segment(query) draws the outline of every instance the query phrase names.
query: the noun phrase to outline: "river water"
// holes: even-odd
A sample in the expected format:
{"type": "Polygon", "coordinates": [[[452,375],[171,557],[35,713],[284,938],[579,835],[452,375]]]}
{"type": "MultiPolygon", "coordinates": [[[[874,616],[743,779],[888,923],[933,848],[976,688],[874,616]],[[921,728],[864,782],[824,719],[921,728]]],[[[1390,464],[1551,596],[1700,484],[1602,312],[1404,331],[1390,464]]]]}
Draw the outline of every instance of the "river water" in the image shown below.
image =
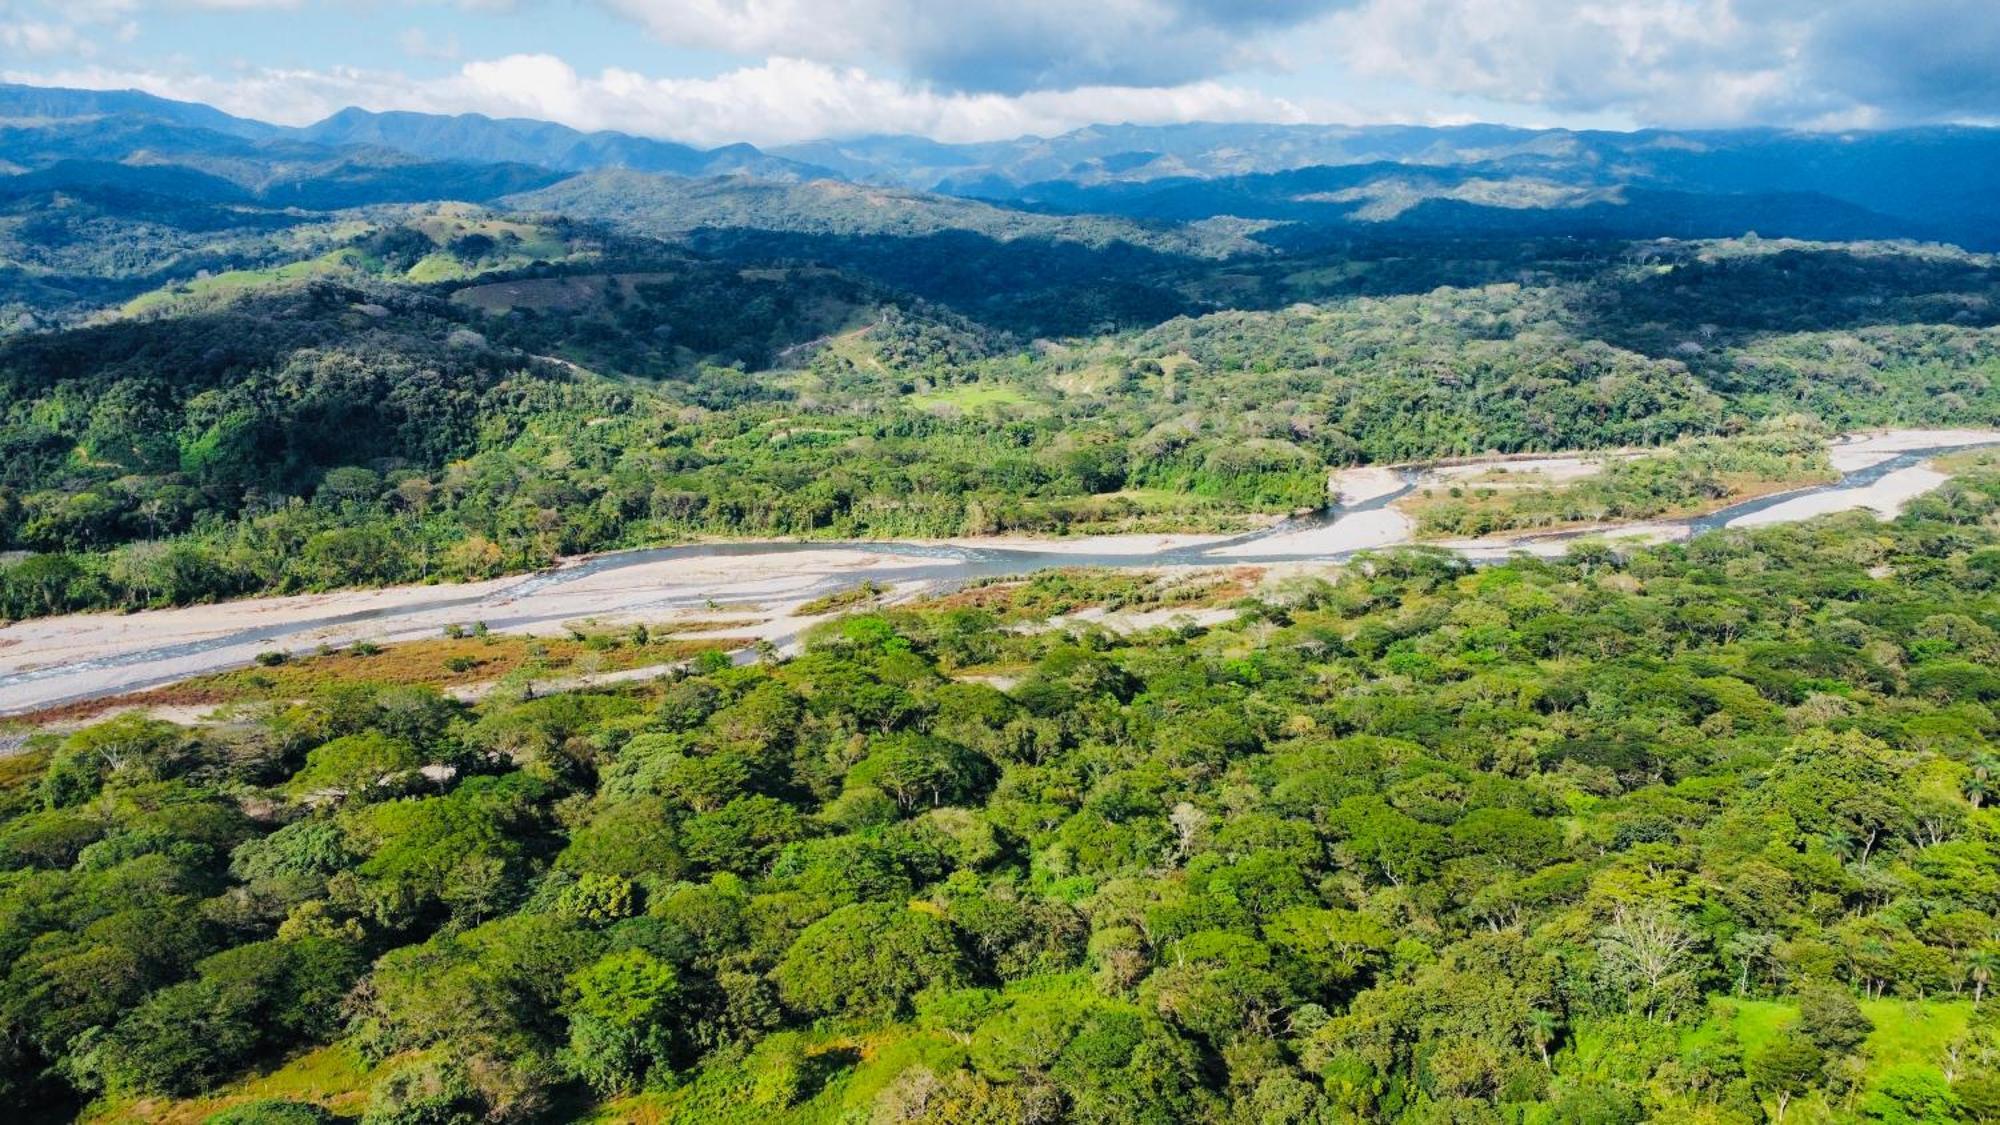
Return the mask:
{"type": "MultiPolygon", "coordinates": [[[[885,541],[733,542],[633,550],[606,554],[473,593],[446,584],[428,589],[436,594],[381,607],[279,619],[172,643],[150,643],[142,636],[120,651],[26,668],[0,677],[0,715],[141,690],[195,675],[245,665],[260,650],[310,647],[331,634],[354,640],[435,628],[440,616],[462,609],[496,631],[518,631],[577,618],[574,605],[557,605],[564,587],[624,570],[689,560],[748,559],[846,549],[883,557],[893,564],[844,570],[787,591],[787,598],[811,598],[850,589],[869,579],[943,587],[1070,567],[1134,568],[1255,565],[1342,561],[1360,551],[1301,552],[1256,550],[1257,543],[1328,527],[1358,514],[1383,508],[1415,488],[1419,473],[1406,469],[1401,489],[1351,506],[1335,506],[1236,537],[1171,547],[1150,553],[1120,553],[885,541]]],[[[1683,522],[1696,535],[1803,495],[1861,487],[1960,445],[1904,451],[1826,485],[1758,498],[1683,522]]],[[[767,593],[722,593],[682,586],[637,593],[616,607],[619,614],[728,609],[768,600],[767,593]]],[[[1617,532],[1600,529],[1584,533],[1550,533],[1521,539],[1541,543],[1617,532]]],[[[1482,552],[1482,559],[1506,554],[1504,548],[1482,552]]]]}

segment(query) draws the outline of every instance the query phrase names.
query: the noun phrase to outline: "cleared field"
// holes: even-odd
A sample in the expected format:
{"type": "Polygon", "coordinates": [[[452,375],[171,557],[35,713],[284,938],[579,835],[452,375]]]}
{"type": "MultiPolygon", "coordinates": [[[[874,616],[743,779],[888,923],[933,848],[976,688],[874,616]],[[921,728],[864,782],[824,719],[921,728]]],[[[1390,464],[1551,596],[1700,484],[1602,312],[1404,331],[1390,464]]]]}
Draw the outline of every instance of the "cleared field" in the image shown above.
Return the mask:
{"type": "Polygon", "coordinates": [[[453,292],[451,299],[454,303],[493,313],[502,313],[513,309],[579,311],[603,303],[616,291],[624,298],[634,297],[637,285],[670,282],[677,275],[670,273],[645,273],[572,275],[558,278],[525,279],[470,286],[453,292]]]}

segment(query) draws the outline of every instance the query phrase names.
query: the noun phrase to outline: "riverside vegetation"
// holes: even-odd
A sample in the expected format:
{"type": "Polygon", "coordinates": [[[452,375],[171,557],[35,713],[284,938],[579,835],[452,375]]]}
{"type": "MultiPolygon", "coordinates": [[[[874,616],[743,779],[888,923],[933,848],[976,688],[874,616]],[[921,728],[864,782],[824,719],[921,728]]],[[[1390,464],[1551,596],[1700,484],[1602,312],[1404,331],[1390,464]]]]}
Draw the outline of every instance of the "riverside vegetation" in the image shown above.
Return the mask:
{"type": "MultiPolygon", "coordinates": [[[[1643,1122],[1946,1125],[2000,1120],[2000,756],[2000,470],[1971,452],[1888,523],[1861,514],[1480,567],[1423,548],[1364,556],[1322,576],[1062,570],[907,598],[869,585],[807,603],[818,619],[796,652],[727,639],[728,620],[573,625],[571,637],[502,636],[519,618],[411,643],[285,653],[122,700],[88,699],[0,733],[0,1101],[13,1119],[254,1125],[600,1122],[1608,1125],[1643,1122]]],[[[1858,428],[2000,425],[2000,309],[1989,131],[1613,133],[1226,126],[1100,128],[1012,147],[906,141],[707,150],[538,123],[352,111],[298,130],[135,94],[0,87],[0,620],[531,571],[580,552],[725,537],[890,537],[1236,530],[1326,501],[1330,469],[1472,455],[1579,451],[1602,471],[1440,483],[1399,501],[1428,536],[1651,519],[1826,478],[1825,436],[1858,428]]]]}
{"type": "MultiPolygon", "coordinates": [[[[1049,340],[974,319],[990,311],[815,267],[747,268],[568,219],[518,220],[464,208],[419,208],[348,219],[308,240],[325,269],[211,285],[110,320],[0,342],[0,544],[29,553],[0,568],[0,613],[10,617],[525,571],[572,553],[714,536],[917,536],[1106,530],[1215,530],[1325,502],[1328,467],[1449,455],[1658,444],[1802,415],[1828,430],[1871,424],[1990,424],[2000,419],[1992,262],[1955,251],[1769,243],[1434,246],[1423,272],[1313,271],[1292,260],[1282,290],[1264,291],[1263,264],[1189,257],[1155,269],[1189,289],[1280,301],[1316,291],[1321,304],[1183,315],[1152,327],[1049,340]]],[[[1433,530],[1461,532],[1675,508],[1709,497],[1729,473],[1803,470],[1764,446],[1698,445],[1669,472],[1657,458],[1626,466],[1540,506],[1437,504],[1426,516],[1433,530]]],[[[1044,325],[1065,321],[1055,293],[1044,325]]]]}
{"type": "Polygon", "coordinates": [[[798,658],[731,669],[719,655],[658,683],[461,706],[423,687],[334,683],[218,726],[183,728],[133,715],[40,740],[9,766],[0,836],[5,1099],[122,1120],[423,1122],[526,1119],[835,1121],[1980,1121],[2000,1113],[1994,733],[2000,689],[2000,477],[1976,466],[1889,525],[1854,516],[1618,554],[1600,550],[1479,568],[1417,550],[1371,557],[1329,581],[1291,579],[1241,599],[1234,622],[1137,632],[1012,630],[1013,603],[1110,599],[1139,578],[1049,576],[828,622],[798,658]]]}

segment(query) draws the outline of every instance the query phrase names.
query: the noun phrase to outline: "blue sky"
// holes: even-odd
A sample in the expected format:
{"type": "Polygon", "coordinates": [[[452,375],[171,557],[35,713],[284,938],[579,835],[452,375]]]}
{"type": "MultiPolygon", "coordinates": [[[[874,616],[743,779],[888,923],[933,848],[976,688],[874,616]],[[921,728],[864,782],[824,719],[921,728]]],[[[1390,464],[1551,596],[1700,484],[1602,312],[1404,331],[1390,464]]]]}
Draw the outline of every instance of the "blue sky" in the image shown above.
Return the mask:
{"type": "Polygon", "coordinates": [[[347,105],[536,117],[700,143],[772,143],[874,132],[912,132],[958,141],[1053,133],[1093,122],[1243,120],[1370,123],[1491,121],[1595,127],[1769,125],[1827,129],[2000,119],[2000,0],[1162,0],[416,0],[0,0],[0,79],[48,84],[145,89],[283,123],[306,123],[347,105]]]}

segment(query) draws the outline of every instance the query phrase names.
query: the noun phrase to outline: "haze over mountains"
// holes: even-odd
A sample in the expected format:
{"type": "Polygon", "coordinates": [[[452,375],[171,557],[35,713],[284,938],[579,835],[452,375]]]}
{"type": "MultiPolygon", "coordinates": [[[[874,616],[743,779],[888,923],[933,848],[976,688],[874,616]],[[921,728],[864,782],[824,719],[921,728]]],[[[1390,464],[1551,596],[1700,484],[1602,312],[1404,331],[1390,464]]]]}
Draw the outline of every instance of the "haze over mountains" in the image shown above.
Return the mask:
{"type": "Polygon", "coordinates": [[[590,175],[567,196],[589,195],[605,171],[727,181],[702,187],[655,185],[667,194],[746,195],[739,212],[773,196],[770,185],[839,180],[900,189],[882,209],[901,223],[912,209],[966,213],[936,196],[970,197],[1017,210],[1107,214],[1178,224],[1223,217],[1348,233],[1396,232],[1563,234],[1598,237],[1708,237],[1746,233],[1828,239],[1901,238],[1946,241],[1982,250],[2000,245],[2000,201],[1988,188],[2000,174],[2000,131],[1962,126],[1828,134],[1774,130],[1600,132],[1474,125],[1448,127],[1206,124],[1090,127],[1058,136],[965,145],[897,135],[821,141],[762,151],[746,143],[706,149],[612,132],[586,133],[550,122],[348,109],[307,127],[278,126],[140,93],[0,86],[1,192],[12,195],[65,188],[321,209],[374,203],[453,199],[484,202],[590,175]]]}

